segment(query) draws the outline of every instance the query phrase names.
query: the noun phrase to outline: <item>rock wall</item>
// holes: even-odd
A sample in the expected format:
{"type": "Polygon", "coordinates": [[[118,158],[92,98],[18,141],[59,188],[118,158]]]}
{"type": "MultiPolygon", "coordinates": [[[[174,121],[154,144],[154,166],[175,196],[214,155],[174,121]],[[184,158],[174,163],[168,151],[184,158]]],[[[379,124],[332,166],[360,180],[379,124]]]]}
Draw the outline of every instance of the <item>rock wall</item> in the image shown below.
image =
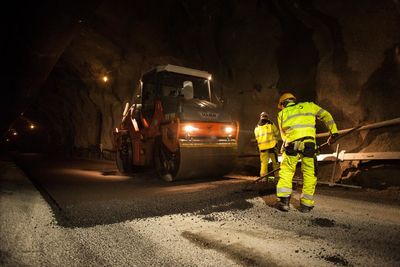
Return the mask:
{"type": "MultiPolygon", "coordinates": [[[[293,91],[301,101],[314,101],[331,112],[337,121],[339,128],[347,128],[362,123],[373,122],[398,117],[397,101],[399,97],[400,10],[398,1],[325,1],[265,0],[233,1],[174,1],[170,0],[149,2],[125,1],[105,1],[98,6],[93,16],[80,23],[80,30],[63,54],[53,70],[41,95],[36,103],[36,110],[42,110],[48,119],[50,142],[57,143],[56,147],[64,148],[98,146],[103,143],[104,148],[111,148],[111,130],[118,125],[125,102],[132,102],[138,91],[138,81],[142,73],[155,65],[170,63],[206,70],[213,74],[213,87],[216,93],[225,99],[225,106],[241,124],[240,141],[241,153],[255,153],[255,146],[250,141],[253,137],[253,129],[261,111],[267,111],[274,121],[278,112],[276,105],[280,92],[293,91]],[[105,74],[110,78],[106,84],[101,80],[105,74]]],[[[369,144],[386,142],[386,147],[374,145],[374,149],[400,148],[400,143],[390,143],[384,140],[398,136],[398,132],[390,134],[371,131],[369,144]]],[[[347,150],[366,149],[358,144],[367,137],[361,134],[344,140],[344,146],[347,150]]]]}

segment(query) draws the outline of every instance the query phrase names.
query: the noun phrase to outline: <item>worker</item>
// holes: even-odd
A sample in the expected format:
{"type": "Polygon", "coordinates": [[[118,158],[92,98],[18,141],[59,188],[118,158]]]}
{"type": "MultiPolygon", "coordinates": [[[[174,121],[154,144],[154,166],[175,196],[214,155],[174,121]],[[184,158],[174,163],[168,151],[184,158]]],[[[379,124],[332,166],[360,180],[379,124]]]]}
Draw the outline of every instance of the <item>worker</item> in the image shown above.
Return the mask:
{"type": "Polygon", "coordinates": [[[280,178],[277,184],[277,195],[278,199],[277,208],[283,211],[289,211],[289,205],[292,192],[292,181],[298,160],[301,159],[301,169],[303,176],[303,184],[302,193],[300,199],[300,212],[310,212],[314,206],[314,194],[317,181],[316,172],[316,152],[317,148],[316,143],[316,118],[323,121],[325,125],[329,130],[330,136],[327,144],[331,144],[338,135],[337,127],[330,113],[312,102],[307,102],[297,103],[296,98],[292,93],[283,93],[279,99],[278,108],[282,110],[278,114],[278,122],[279,128],[283,142],[282,149],[283,156],[279,173],[280,178]]]}
{"type": "MultiPolygon", "coordinates": [[[[278,157],[278,152],[277,143],[279,135],[279,132],[276,126],[269,118],[268,114],[265,112],[261,112],[260,117],[258,124],[254,130],[254,132],[257,142],[260,158],[261,167],[260,168],[260,177],[265,176],[268,172],[268,167],[269,159],[271,158],[273,170],[277,169],[279,168],[278,157]]],[[[273,181],[275,177],[270,175],[267,179],[270,181],[273,181]]]]}

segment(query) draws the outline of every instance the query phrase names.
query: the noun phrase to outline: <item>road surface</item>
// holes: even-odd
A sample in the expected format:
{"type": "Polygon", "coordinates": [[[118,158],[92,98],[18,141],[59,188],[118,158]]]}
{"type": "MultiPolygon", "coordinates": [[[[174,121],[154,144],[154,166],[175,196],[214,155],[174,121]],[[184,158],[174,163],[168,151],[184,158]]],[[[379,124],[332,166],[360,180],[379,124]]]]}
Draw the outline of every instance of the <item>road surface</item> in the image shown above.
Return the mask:
{"type": "Polygon", "coordinates": [[[317,187],[316,207],[310,214],[304,214],[298,211],[300,186],[292,198],[291,209],[287,214],[275,209],[274,185],[268,184],[249,185],[247,180],[219,178],[181,182],[169,184],[157,179],[154,172],[146,170],[129,177],[119,175],[113,162],[80,160],[61,160],[34,154],[28,154],[19,158],[17,166],[12,160],[1,160],[0,165],[1,190],[0,195],[0,265],[5,266],[217,266],[400,266],[400,188],[392,188],[380,191],[337,188],[322,186],[317,187]]]}

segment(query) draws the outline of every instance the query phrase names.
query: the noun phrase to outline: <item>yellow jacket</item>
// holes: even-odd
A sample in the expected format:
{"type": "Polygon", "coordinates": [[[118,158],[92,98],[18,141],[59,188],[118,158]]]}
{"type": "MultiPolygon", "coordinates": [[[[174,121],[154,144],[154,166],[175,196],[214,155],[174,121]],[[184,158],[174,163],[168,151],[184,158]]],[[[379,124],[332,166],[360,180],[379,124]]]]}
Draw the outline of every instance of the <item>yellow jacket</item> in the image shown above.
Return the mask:
{"type": "Polygon", "coordinates": [[[269,149],[275,147],[277,143],[279,132],[276,126],[272,123],[267,123],[263,125],[258,125],[254,130],[254,132],[258,145],[260,151],[263,150],[269,149]]]}
{"type": "Polygon", "coordinates": [[[312,102],[303,102],[301,103],[290,103],[282,110],[278,114],[278,123],[281,134],[282,139],[285,143],[289,143],[295,140],[305,137],[311,137],[315,138],[316,134],[316,130],[315,126],[316,122],[316,118],[321,119],[329,130],[331,134],[338,132],[336,124],[333,119],[332,115],[327,111],[312,102]]]}

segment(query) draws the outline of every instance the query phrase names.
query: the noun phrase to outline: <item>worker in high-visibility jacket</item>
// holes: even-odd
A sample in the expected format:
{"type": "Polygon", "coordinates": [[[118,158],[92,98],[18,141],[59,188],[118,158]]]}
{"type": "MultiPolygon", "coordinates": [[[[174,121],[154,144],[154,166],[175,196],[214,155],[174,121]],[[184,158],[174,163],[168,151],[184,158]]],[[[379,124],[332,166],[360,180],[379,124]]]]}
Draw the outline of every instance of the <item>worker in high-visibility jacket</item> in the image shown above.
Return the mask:
{"type": "Polygon", "coordinates": [[[278,108],[282,109],[278,114],[278,122],[279,128],[283,142],[283,156],[279,173],[280,178],[277,184],[278,209],[284,211],[288,211],[290,206],[290,199],[292,192],[292,181],[298,160],[301,159],[301,170],[303,174],[303,184],[302,193],[300,199],[300,212],[309,212],[314,206],[314,195],[317,182],[316,171],[316,152],[317,148],[316,143],[316,118],[323,121],[326,127],[329,129],[330,135],[327,143],[332,143],[338,135],[337,126],[330,113],[312,102],[307,102],[297,103],[294,95],[290,93],[283,93],[279,100],[278,108]]]}
{"type": "MultiPolygon", "coordinates": [[[[269,115],[265,112],[260,113],[260,118],[258,124],[254,130],[254,132],[257,142],[258,148],[260,155],[260,160],[261,164],[260,171],[260,177],[265,176],[268,172],[268,165],[270,157],[271,159],[273,170],[274,170],[279,168],[277,143],[279,135],[278,129],[273,122],[269,120],[269,115]]],[[[267,177],[268,180],[274,180],[274,176],[270,175],[272,176],[267,177]]]]}

